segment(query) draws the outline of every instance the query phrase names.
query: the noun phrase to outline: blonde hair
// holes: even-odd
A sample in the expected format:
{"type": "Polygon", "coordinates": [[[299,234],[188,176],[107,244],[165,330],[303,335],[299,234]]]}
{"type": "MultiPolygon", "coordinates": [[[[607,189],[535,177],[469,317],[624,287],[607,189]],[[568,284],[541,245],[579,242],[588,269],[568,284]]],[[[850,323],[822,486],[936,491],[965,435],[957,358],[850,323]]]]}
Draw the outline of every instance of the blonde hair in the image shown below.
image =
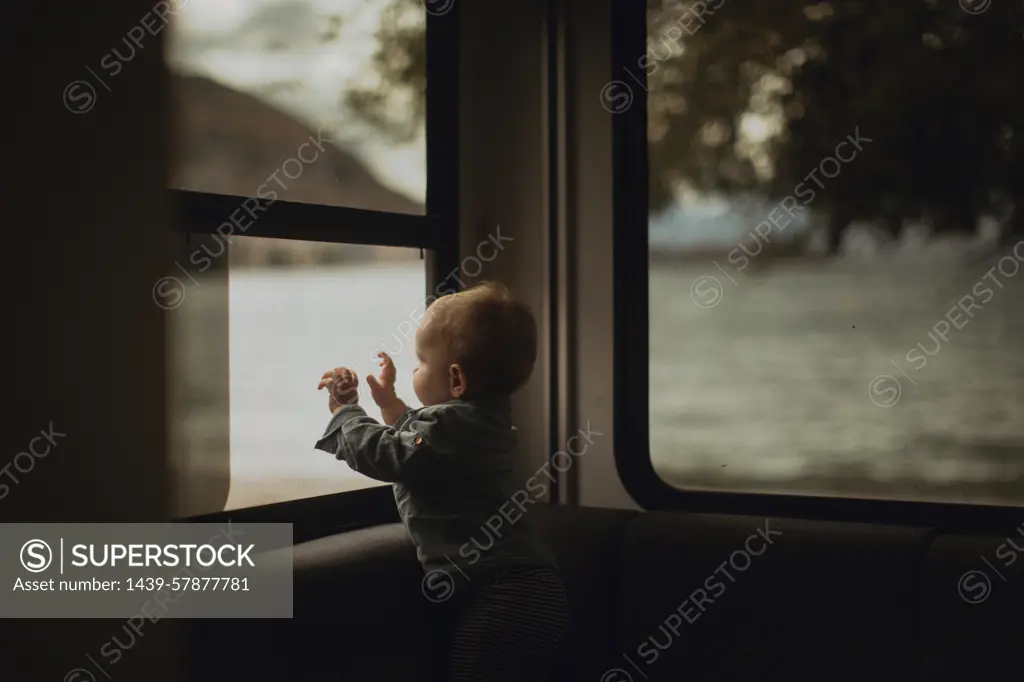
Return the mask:
{"type": "Polygon", "coordinates": [[[506,286],[488,280],[466,290],[440,298],[431,307],[432,317],[437,321],[442,339],[453,356],[453,361],[461,365],[469,380],[471,395],[509,396],[527,382],[532,373],[537,353],[537,327],[533,314],[526,305],[514,299],[506,286]]]}

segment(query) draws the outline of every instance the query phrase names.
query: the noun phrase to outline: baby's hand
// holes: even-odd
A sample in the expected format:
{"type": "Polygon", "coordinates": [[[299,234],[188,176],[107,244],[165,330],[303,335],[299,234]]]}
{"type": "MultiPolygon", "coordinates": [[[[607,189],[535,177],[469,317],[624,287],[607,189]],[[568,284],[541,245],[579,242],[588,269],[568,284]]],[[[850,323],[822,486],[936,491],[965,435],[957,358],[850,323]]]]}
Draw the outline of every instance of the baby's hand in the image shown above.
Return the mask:
{"type": "Polygon", "coordinates": [[[367,376],[367,380],[373,400],[382,409],[394,404],[397,400],[395,389],[395,384],[397,372],[392,360],[387,353],[380,351],[378,355],[381,372],[380,377],[367,376]]]}
{"type": "Polygon", "coordinates": [[[333,415],[342,405],[358,403],[358,379],[355,373],[345,367],[338,367],[324,373],[318,385],[318,391],[326,387],[329,392],[329,408],[333,415]]]}

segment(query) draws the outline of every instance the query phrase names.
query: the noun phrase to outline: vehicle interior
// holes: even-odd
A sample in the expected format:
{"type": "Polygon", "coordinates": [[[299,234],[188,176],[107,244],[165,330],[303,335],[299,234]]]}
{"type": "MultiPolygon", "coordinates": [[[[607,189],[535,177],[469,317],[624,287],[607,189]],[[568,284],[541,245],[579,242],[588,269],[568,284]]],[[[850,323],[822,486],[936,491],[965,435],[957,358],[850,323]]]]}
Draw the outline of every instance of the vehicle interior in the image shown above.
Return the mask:
{"type": "Polygon", "coordinates": [[[13,61],[9,101],[15,217],[7,266],[12,417],[6,421],[0,518],[5,523],[83,522],[292,523],[292,618],[156,619],[134,629],[117,619],[9,619],[3,648],[30,680],[341,680],[437,681],[445,651],[435,624],[437,602],[397,511],[393,489],[312,448],[331,417],[313,381],[337,364],[371,376],[381,349],[395,359],[398,391],[411,399],[414,329],[433,300],[488,279],[502,283],[536,315],[540,346],[532,377],[512,398],[528,522],[553,551],[570,597],[571,625],[551,681],[941,681],[1019,677],[1024,631],[1024,74],[1024,2],[1017,0],[534,0],[110,0],[95,6],[36,0],[7,29],[43,48],[13,61]],[[46,458],[8,459],[46,427],[67,434],[46,458]]]}

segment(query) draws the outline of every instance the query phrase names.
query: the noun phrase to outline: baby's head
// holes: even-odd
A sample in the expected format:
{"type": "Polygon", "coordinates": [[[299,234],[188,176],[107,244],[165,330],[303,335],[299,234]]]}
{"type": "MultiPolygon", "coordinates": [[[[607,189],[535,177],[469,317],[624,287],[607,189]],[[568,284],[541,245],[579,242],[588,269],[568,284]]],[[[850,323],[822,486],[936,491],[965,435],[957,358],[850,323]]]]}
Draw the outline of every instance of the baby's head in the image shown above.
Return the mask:
{"type": "Polygon", "coordinates": [[[506,288],[499,284],[486,282],[461,292],[440,298],[429,307],[416,335],[416,350],[418,361],[413,380],[416,395],[424,406],[434,405],[458,398],[472,400],[483,398],[509,396],[529,379],[535,363],[537,348],[537,328],[533,315],[525,305],[514,300],[506,288]]]}

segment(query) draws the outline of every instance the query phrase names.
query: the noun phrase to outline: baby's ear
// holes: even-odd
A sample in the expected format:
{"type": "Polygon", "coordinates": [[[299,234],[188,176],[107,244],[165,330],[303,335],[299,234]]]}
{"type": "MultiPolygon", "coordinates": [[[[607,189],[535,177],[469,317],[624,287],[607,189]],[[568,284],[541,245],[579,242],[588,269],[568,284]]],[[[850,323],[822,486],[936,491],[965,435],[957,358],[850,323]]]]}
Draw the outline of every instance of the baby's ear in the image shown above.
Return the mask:
{"type": "Polygon", "coordinates": [[[467,391],[467,386],[465,373],[459,364],[452,364],[449,368],[449,390],[453,398],[461,398],[467,391]]]}

